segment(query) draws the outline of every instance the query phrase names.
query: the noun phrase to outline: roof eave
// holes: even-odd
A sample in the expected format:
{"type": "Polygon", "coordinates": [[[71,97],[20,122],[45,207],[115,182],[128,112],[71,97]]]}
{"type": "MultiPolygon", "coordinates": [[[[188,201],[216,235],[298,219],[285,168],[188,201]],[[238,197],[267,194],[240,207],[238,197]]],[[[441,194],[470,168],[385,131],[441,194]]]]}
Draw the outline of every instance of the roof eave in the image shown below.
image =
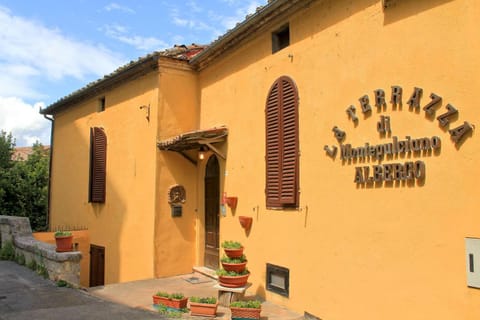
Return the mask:
{"type": "Polygon", "coordinates": [[[200,71],[225,52],[237,46],[253,37],[258,32],[270,27],[294,12],[309,5],[313,0],[279,0],[270,2],[232,29],[215,41],[206,49],[197,55],[188,62],[200,71]]]}
{"type": "Polygon", "coordinates": [[[112,73],[90,84],[86,87],[78,90],[48,106],[47,108],[40,110],[40,113],[46,115],[53,115],[73,104],[78,103],[85,100],[99,95],[107,91],[112,88],[158,69],[158,62],[159,54],[153,54],[145,58],[131,63],[126,66],[122,67],[123,69],[112,73]]]}

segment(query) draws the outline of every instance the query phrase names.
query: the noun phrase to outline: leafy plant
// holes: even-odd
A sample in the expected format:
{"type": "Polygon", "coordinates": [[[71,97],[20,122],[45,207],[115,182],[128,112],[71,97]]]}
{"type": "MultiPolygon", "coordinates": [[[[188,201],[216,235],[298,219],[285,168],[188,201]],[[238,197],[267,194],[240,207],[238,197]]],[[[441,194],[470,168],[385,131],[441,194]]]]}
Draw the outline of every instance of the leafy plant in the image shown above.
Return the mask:
{"type": "Polygon", "coordinates": [[[15,256],[15,260],[17,263],[17,264],[21,265],[25,265],[25,258],[24,254],[20,253],[15,256]]]}
{"type": "Polygon", "coordinates": [[[68,282],[62,279],[58,280],[56,283],[57,287],[66,287],[68,286],[68,282]]]}
{"type": "Polygon", "coordinates": [[[12,241],[6,241],[3,246],[0,250],[0,260],[15,260],[15,249],[13,245],[12,241]]]}
{"type": "Polygon", "coordinates": [[[246,267],[242,272],[228,271],[222,268],[217,270],[216,273],[219,276],[240,276],[245,275],[250,273],[246,267]]]}
{"type": "Polygon", "coordinates": [[[72,232],[68,231],[56,231],[54,235],[56,237],[64,237],[71,236],[72,234],[72,232]]]}
{"type": "Polygon", "coordinates": [[[168,296],[172,299],[180,300],[184,298],[185,297],[183,293],[173,293],[168,296]]]}
{"type": "Polygon", "coordinates": [[[155,295],[160,297],[169,298],[170,296],[170,294],[166,292],[160,291],[158,291],[155,295]]]}
{"type": "Polygon", "coordinates": [[[183,293],[172,293],[170,294],[166,292],[162,291],[158,291],[155,295],[161,297],[178,300],[184,299],[185,297],[183,293]]]}
{"type": "Polygon", "coordinates": [[[257,309],[261,308],[261,302],[258,300],[251,300],[247,301],[237,301],[231,302],[230,307],[245,308],[250,308],[257,309]]]}
{"type": "Polygon", "coordinates": [[[247,260],[245,255],[240,256],[242,257],[235,258],[231,258],[225,255],[223,255],[221,259],[221,262],[226,263],[233,264],[237,264],[246,262],[247,260]]]}
{"type": "Polygon", "coordinates": [[[30,260],[27,264],[27,267],[33,271],[36,271],[37,269],[37,264],[35,260],[34,259],[30,260]]]}
{"type": "Polygon", "coordinates": [[[168,318],[181,318],[183,314],[184,313],[188,312],[188,309],[184,308],[181,309],[177,311],[174,311],[163,305],[158,305],[157,308],[158,312],[168,318]]]}
{"type": "Polygon", "coordinates": [[[242,244],[240,242],[236,241],[227,240],[222,243],[222,248],[233,249],[238,249],[242,248],[242,244]]]}
{"type": "Polygon", "coordinates": [[[44,265],[38,264],[37,265],[36,272],[41,276],[46,279],[50,276],[49,275],[47,268],[44,265]]]}
{"type": "Polygon", "coordinates": [[[191,302],[199,303],[210,304],[216,304],[217,300],[215,297],[196,297],[194,296],[189,298],[191,302]]]}

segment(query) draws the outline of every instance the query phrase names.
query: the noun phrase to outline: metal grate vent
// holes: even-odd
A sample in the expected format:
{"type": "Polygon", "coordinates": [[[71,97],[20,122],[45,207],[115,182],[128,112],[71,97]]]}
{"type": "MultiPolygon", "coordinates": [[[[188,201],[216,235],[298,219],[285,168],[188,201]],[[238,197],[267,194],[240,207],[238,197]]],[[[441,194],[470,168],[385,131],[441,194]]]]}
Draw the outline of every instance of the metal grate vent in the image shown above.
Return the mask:
{"type": "Polygon", "coordinates": [[[267,263],[266,282],[267,286],[267,290],[274,292],[287,297],[289,296],[289,269],[279,266],[267,263]]]}

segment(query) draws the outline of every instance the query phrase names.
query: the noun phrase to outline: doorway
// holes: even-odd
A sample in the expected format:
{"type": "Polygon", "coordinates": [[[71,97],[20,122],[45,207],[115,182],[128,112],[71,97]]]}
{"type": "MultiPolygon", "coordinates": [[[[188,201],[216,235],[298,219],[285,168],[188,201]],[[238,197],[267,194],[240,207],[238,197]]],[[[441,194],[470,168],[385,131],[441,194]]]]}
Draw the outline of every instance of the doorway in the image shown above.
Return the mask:
{"type": "Polygon", "coordinates": [[[208,160],[206,167],[204,188],[205,192],[205,245],[204,266],[216,270],[219,266],[219,240],[220,196],[220,170],[218,160],[216,156],[212,155],[208,160]]]}
{"type": "Polygon", "coordinates": [[[100,286],[104,286],[105,263],[105,247],[95,245],[91,244],[90,247],[90,271],[89,286],[91,287],[100,286]]]}

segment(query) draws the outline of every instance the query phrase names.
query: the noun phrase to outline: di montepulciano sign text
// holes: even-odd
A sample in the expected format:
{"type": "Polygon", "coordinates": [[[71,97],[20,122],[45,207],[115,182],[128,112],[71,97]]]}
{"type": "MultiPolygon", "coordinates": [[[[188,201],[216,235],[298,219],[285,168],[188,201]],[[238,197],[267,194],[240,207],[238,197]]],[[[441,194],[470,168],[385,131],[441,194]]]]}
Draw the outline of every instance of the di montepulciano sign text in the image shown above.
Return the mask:
{"type": "MultiPolygon", "coordinates": [[[[336,126],[332,129],[339,146],[324,146],[327,155],[334,159],[340,148],[340,159],[345,162],[350,163],[364,162],[369,161],[379,163],[371,166],[355,166],[353,182],[357,184],[378,183],[397,181],[407,181],[424,180],[426,173],[426,166],[423,160],[408,161],[401,163],[381,163],[385,158],[389,159],[407,155],[412,153],[418,157],[429,154],[439,152],[441,148],[441,138],[437,136],[421,137],[404,136],[404,137],[392,136],[392,121],[390,116],[381,115],[376,124],[376,129],[380,136],[389,140],[384,143],[372,144],[367,142],[362,145],[353,146],[344,142],[346,138],[346,132],[336,126]]],[[[447,131],[453,142],[458,146],[472,131],[474,126],[465,120],[461,125],[447,131]]],[[[458,116],[458,110],[452,105],[448,103],[445,107],[446,111],[436,117],[440,127],[445,128],[449,127],[452,120],[458,116]]],[[[443,97],[431,92],[429,102],[423,107],[426,117],[435,120],[435,112],[441,105],[443,97]]],[[[391,86],[390,102],[392,110],[402,110],[403,88],[399,86],[391,86]]],[[[410,111],[420,111],[423,89],[415,87],[407,102],[410,111]]],[[[385,91],[377,88],[374,92],[374,104],[378,112],[386,111],[387,107],[385,91]]],[[[369,95],[365,95],[358,99],[360,104],[360,109],[366,118],[372,114],[369,95]]],[[[358,124],[359,120],[356,107],[352,105],[345,111],[353,123],[358,124]]]]}

